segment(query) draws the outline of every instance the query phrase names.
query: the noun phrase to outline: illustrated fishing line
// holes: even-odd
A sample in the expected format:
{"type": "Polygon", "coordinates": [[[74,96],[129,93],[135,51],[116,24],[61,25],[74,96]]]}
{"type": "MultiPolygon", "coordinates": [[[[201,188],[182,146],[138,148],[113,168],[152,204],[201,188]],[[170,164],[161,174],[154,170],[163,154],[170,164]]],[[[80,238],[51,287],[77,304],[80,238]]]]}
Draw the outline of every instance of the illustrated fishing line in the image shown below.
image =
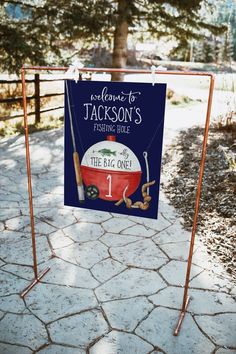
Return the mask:
{"type": "MultiPolygon", "coordinates": [[[[74,107],[75,107],[73,97],[73,95],[70,95],[70,104],[71,102],[70,106],[73,113],[72,116],[74,118],[72,123],[74,123],[73,125],[74,129],[76,132],[79,138],[79,141],[83,154],[85,153],[85,150],[82,138],[80,132],[80,131],[76,117],[74,107]]],[[[69,95],[69,92],[68,88],[67,83],[69,80],[67,80],[66,83],[67,90],[68,90],[67,95],[69,95]]]]}

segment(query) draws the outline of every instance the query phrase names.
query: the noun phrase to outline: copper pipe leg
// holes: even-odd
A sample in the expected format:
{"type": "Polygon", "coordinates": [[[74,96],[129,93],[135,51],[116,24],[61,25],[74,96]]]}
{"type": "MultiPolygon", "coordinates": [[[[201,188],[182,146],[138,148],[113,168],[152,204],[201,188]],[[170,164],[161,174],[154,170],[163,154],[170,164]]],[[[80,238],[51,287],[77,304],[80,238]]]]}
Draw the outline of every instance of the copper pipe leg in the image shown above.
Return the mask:
{"type": "Polygon", "coordinates": [[[33,287],[39,282],[40,282],[40,280],[50,269],[50,267],[47,268],[40,273],[39,273],[38,277],[33,280],[30,284],[30,285],[27,286],[21,294],[20,293],[21,298],[24,298],[33,287]]]}
{"type": "Polygon", "coordinates": [[[179,320],[177,324],[176,328],[174,332],[174,336],[178,336],[183,320],[185,316],[186,311],[190,300],[190,297],[188,296],[184,307],[181,311],[179,318],[179,320]]]}
{"type": "Polygon", "coordinates": [[[22,85],[22,90],[23,106],[24,118],[25,140],[26,164],[27,171],[28,191],[29,200],[30,222],[31,226],[32,248],[33,258],[34,274],[36,280],[38,276],[37,265],[36,241],[35,234],[34,214],[33,203],[32,182],[31,172],[30,153],[29,139],[28,124],[27,105],[26,86],[25,73],[25,69],[23,66],[21,71],[22,85]]]}
{"type": "Polygon", "coordinates": [[[192,229],[191,240],[190,244],[186,276],[184,290],[183,303],[179,320],[174,335],[177,336],[179,332],[189,302],[188,291],[189,287],[190,277],[192,262],[194,247],[195,237],[197,229],[198,213],[199,213],[201,192],[204,169],[206,157],[207,142],[210,123],[210,119],[212,103],[214,87],[214,75],[211,76],[210,84],[208,100],[207,111],[205,125],[204,137],[202,147],[202,153],[201,157],[199,174],[197,188],[195,207],[194,213],[194,217],[192,229]]]}

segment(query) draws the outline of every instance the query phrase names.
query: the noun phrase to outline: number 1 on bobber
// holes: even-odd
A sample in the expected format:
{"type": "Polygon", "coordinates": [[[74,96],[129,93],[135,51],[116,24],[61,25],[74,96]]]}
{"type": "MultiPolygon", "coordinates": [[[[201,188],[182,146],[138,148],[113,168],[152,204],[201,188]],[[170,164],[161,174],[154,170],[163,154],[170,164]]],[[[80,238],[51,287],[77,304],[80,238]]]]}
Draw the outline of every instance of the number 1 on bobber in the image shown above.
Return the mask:
{"type": "Polygon", "coordinates": [[[108,193],[106,196],[106,197],[110,197],[111,199],[112,195],[111,193],[112,189],[112,177],[110,174],[107,176],[107,180],[109,180],[108,193]]]}

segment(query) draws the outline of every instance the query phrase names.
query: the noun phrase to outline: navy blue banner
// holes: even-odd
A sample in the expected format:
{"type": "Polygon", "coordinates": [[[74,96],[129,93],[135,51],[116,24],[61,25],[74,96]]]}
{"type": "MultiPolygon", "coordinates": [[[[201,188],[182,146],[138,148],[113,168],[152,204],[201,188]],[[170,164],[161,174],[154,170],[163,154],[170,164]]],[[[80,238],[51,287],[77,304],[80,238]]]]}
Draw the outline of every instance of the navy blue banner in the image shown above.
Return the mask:
{"type": "Polygon", "coordinates": [[[70,206],[111,212],[157,219],[158,210],[158,202],[159,192],[165,104],[166,90],[166,84],[136,83],[112,82],[82,81],[76,82],[68,79],[65,83],[65,163],[64,204],[70,206]]]}

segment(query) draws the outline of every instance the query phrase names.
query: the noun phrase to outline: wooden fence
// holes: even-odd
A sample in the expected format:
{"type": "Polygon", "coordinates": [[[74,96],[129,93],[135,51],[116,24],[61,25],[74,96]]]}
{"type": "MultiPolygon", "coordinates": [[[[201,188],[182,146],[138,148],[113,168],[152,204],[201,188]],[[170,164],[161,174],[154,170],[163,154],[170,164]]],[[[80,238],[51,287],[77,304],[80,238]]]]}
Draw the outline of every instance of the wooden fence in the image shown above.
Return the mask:
{"type": "MultiPolygon", "coordinates": [[[[54,93],[49,93],[42,95],[40,93],[40,84],[43,82],[64,81],[63,77],[59,79],[57,78],[52,78],[44,79],[46,78],[41,79],[39,74],[35,74],[33,79],[26,79],[26,83],[34,83],[34,94],[27,97],[27,101],[34,100],[34,111],[27,114],[30,115],[35,115],[35,123],[39,123],[41,114],[42,113],[53,111],[64,108],[64,105],[47,108],[41,109],[41,99],[55,97],[64,95],[64,92],[54,93]]],[[[16,96],[14,97],[8,97],[4,98],[0,97],[0,104],[13,104],[19,102],[22,108],[22,96],[16,96]]],[[[0,116],[0,121],[5,121],[9,120],[23,117],[23,112],[12,115],[6,115],[0,116]]],[[[21,84],[21,80],[15,80],[0,80],[0,85],[21,84]]]]}

